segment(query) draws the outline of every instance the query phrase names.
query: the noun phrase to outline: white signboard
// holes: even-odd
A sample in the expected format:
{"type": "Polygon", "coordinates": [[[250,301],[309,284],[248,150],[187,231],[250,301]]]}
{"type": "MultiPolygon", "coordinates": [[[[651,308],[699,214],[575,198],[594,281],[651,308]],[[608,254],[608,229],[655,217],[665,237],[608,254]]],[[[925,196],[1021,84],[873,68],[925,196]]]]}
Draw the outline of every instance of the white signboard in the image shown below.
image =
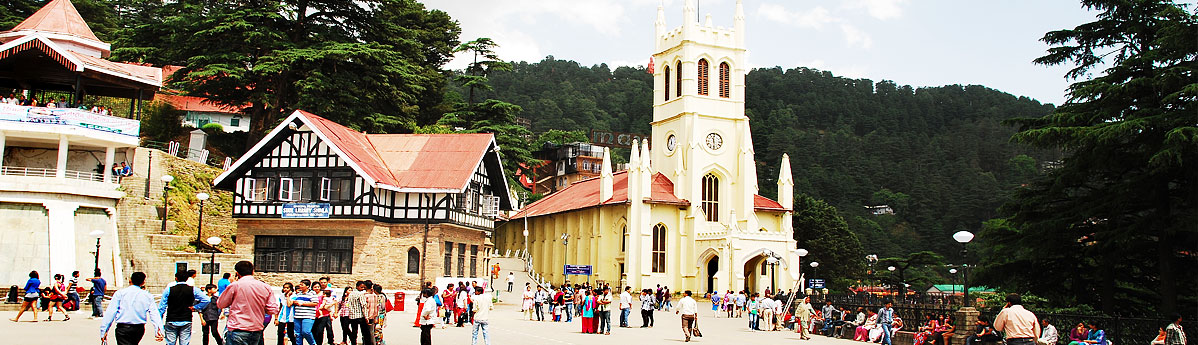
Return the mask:
{"type": "Polygon", "coordinates": [[[70,108],[50,108],[22,106],[7,104],[0,104],[0,121],[10,121],[71,126],[135,137],[139,136],[140,122],[136,120],[97,114],[85,110],[70,108]]]}

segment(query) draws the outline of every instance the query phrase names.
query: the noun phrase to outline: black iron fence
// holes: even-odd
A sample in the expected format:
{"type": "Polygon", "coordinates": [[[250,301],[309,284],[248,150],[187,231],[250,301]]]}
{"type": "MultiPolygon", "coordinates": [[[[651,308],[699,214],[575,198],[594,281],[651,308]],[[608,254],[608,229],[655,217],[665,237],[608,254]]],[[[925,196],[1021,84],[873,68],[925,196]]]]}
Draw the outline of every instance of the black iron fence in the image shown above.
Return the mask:
{"type": "MultiPolygon", "coordinates": [[[[1172,321],[1162,318],[1140,317],[1130,317],[1118,315],[1092,314],[1088,315],[1074,314],[1042,313],[1031,310],[1041,319],[1048,319],[1060,332],[1059,344],[1067,344],[1069,340],[1069,332],[1079,323],[1095,322],[1099,328],[1104,330],[1107,337],[1114,345],[1146,345],[1156,338],[1160,330],[1172,321]]],[[[947,296],[925,295],[911,295],[901,301],[894,300],[895,314],[906,323],[904,329],[910,330],[926,320],[927,315],[950,315],[960,308],[960,295],[953,298],[947,296]]],[[[854,311],[859,307],[874,310],[881,308],[884,300],[891,297],[882,297],[865,294],[851,295],[812,295],[812,302],[818,310],[826,301],[832,301],[834,306],[847,308],[854,311]]],[[[993,320],[1002,306],[979,306],[978,310],[982,319],[993,320]]],[[[1190,318],[1183,318],[1183,326],[1186,330],[1188,340],[1198,335],[1198,323],[1190,318]]]]}

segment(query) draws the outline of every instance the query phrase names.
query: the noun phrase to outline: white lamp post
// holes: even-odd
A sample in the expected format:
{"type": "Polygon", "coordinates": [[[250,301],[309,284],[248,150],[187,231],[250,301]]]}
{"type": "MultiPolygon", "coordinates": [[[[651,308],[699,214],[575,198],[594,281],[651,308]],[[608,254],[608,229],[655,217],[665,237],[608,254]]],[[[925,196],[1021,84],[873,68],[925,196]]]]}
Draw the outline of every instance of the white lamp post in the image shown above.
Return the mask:
{"type": "Polygon", "coordinates": [[[213,247],[211,255],[209,270],[210,280],[210,284],[213,284],[215,271],[216,271],[214,260],[216,251],[216,246],[222,242],[222,238],[215,236],[207,238],[206,242],[213,247]]]}
{"type": "Polygon", "coordinates": [[[969,285],[968,282],[967,250],[967,244],[972,241],[975,235],[967,231],[960,231],[953,234],[952,236],[954,240],[962,244],[962,249],[961,254],[963,262],[965,262],[962,267],[963,281],[963,307],[970,307],[970,300],[968,294],[969,285]]]}
{"type": "Polygon", "coordinates": [[[814,261],[809,264],[809,266],[813,268],[812,272],[813,276],[812,277],[813,279],[817,277],[817,268],[819,265],[819,263],[814,261]]]}

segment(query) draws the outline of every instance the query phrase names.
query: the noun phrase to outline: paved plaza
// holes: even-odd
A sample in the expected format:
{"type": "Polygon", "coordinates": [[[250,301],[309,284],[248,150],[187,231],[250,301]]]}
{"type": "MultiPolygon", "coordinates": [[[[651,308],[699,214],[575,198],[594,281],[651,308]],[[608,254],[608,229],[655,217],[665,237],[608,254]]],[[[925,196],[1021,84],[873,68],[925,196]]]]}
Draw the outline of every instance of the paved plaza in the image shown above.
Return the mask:
{"type": "MultiPolygon", "coordinates": [[[[539,322],[523,320],[514,294],[502,292],[500,304],[495,305],[491,325],[492,344],[670,344],[683,342],[679,316],[671,312],[660,311],[655,313],[656,325],[652,328],[616,328],[611,335],[581,334],[580,318],[570,323],[539,322]]],[[[15,316],[15,312],[1,312],[0,333],[4,336],[3,344],[39,345],[46,344],[98,344],[98,328],[100,321],[87,319],[87,314],[73,314],[71,321],[31,322],[14,323],[7,320],[15,316]]],[[[701,312],[699,323],[705,337],[693,338],[692,342],[714,344],[770,344],[786,342],[827,345],[864,344],[853,341],[814,336],[808,341],[802,341],[797,334],[790,332],[764,332],[747,330],[747,318],[730,319],[712,317],[709,303],[701,312]]],[[[392,344],[416,344],[419,340],[419,329],[412,326],[415,316],[410,299],[406,311],[389,313],[385,340],[392,344]]],[[[459,328],[450,326],[444,329],[433,329],[433,343],[438,344],[469,344],[471,336],[469,327],[459,328]]],[[[276,344],[273,324],[268,330],[266,344],[276,344]]],[[[630,326],[640,327],[639,314],[630,315],[630,326]]],[[[197,326],[193,331],[192,344],[201,344],[197,326]]],[[[152,333],[148,332],[143,344],[154,344],[152,333]]],[[[613,322],[618,324],[618,311],[613,316],[613,322]]],[[[24,320],[30,320],[32,315],[25,313],[24,320]]],[[[340,341],[340,331],[338,327],[336,340],[340,341]]],[[[61,320],[61,315],[55,314],[55,320],[61,320]]],[[[45,313],[38,313],[41,318],[45,318],[45,313]]]]}

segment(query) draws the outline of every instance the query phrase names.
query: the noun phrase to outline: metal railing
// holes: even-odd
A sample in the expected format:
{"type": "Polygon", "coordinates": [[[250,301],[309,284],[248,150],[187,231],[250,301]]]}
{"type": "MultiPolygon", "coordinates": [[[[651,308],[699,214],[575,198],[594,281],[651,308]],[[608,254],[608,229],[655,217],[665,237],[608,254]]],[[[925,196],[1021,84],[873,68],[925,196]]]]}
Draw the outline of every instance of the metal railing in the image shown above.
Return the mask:
{"type": "MultiPolygon", "coordinates": [[[[57,169],[37,168],[25,167],[4,166],[0,168],[0,175],[36,177],[57,177],[57,169]]],[[[79,180],[98,182],[103,182],[103,175],[89,172],[69,170],[64,171],[65,178],[79,180]]]]}
{"type": "Polygon", "coordinates": [[[204,164],[214,167],[224,169],[226,163],[226,157],[215,154],[211,154],[206,150],[199,150],[183,147],[179,147],[178,143],[175,144],[176,149],[172,150],[171,147],[173,142],[143,141],[140,146],[142,147],[160,150],[167,153],[183,159],[202,159],[204,164]]]}

